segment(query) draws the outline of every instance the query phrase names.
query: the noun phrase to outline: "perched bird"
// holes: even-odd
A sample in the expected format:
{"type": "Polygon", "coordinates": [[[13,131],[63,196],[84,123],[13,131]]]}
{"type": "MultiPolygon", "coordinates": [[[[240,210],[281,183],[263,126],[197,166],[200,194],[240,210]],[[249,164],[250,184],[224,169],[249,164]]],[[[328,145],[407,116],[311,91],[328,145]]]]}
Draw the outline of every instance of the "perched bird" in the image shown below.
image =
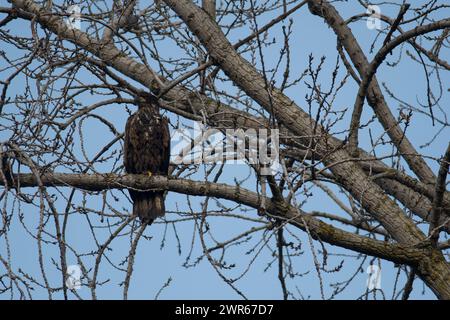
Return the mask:
{"type": "MultiPolygon", "coordinates": [[[[149,102],[139,104],[139,108],[137,112],[130,116],[126,124],[125,132],[124,155],[124,164],[126,172],[130,174],[137,174],[160,175],[167,176],[168,172],[170,156],[170,136],[168,123],[168,119],[160,115],[158,103],[147,101],[149,102]]],[[[129,193],[133,201],[133,214],[139,217],[143,223],[151,224],[158,217],[164,216],[165,212],[164,197],[164,191],[139,191],[129,189],[129,193]]]]}

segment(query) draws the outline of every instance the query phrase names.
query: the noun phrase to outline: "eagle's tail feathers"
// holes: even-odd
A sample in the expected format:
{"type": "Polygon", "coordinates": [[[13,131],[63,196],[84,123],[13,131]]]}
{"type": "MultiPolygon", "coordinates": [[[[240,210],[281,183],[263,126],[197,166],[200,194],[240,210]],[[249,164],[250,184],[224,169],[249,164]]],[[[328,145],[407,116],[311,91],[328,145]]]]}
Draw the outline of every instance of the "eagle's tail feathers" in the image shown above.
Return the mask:
{"type": "Polygon", "coordinates": [[[150,225],[156,218],[164,216],[165,212],[164,197],[162,193],[154,193],[150,194],[142,193],[134,200],[133,207],[133,214],[139,217],[142,222],[146,222],[150,225]]]}

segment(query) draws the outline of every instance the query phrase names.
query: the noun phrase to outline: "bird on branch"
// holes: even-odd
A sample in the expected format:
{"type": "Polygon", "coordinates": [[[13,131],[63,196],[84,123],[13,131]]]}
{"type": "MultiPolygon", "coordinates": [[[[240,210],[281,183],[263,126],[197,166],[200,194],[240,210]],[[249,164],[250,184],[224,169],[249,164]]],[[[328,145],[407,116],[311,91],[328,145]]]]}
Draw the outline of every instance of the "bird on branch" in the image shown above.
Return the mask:
{"type": "MultiPolygon", "coordinates": [[[[124,164],[126,172],[130,174],[147,174],[148,176],[159,175],[167,176],[169,167],[170,155],[170,135],[168,123],[168,119],[160,115],[158,102],[152,101],[138,104],[139,110],[130,116],[127,121],[125,130],[124,157],[124,164]]],[[[133,189],[129,189],[130,196],[133,201],[133,215],[138,216],[143,223],[151,224],[157,217],[161,217],[165,215],[164,191],[141,191],[133,189]]]]}

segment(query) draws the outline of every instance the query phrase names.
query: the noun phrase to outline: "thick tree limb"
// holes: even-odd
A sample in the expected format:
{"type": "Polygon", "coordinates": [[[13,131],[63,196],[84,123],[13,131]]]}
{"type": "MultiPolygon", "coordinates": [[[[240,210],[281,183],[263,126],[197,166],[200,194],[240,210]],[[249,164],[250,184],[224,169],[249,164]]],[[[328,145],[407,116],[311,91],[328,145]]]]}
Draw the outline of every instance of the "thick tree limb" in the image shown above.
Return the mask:
{"type": "MultiPolygon", "coordinates": [[[[139,190],[148,190],[152,189],[165,190],[196,196],[206,196],[220,198],[237,202],[253,208],[258,209],[261,201],[261,195],[237,186],[233,187],[226,184],[196,181],[185,179],[173,179],[160,176],[134,175],[98,174],[81,174],[48,173],[40,175],[39,182],[35,174],[15,174],[13,179],[20,188],[36,187],[40,185],[48,187],[64,187],[77,188],[89,191],[99,191],[111,189],[126,189],[131,188],[139,190]]],[[[289,223],[305,231],[305,221],[310,232],[314,238],[335,245],[362,253],[386,259],[398,263],[404,263],[415,265],[420,261],[421,256],[426,252],[422,249],[409,245],[400,245],[372,239],[349,232],[343,231],[308,214],[284,203],[277,203],[266,197],[266,211],[274,216],[285,219],[289,223]]],[[[0,179],[0,185],[5,184],[0,179]]]]}

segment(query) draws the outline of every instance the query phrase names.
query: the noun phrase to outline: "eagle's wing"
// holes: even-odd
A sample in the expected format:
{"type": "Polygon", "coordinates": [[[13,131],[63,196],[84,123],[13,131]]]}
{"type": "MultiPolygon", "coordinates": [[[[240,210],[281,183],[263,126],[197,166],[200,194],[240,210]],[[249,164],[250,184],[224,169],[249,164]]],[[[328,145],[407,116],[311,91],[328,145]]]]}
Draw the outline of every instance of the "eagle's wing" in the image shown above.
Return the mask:
{"type": "Polygon", "coordinates": [[[162,118],[161,127],[161,133],[162,133],[161,137],[162,153],[161,152],[162,157],[161,168],[160,167],[161,174],[166,175],[168,174],[168,172],[170,161],[170,135],[168,119],[165,117],[162,118]]]}
{"type": "Polygon", "coordinates": [[[124,163],[125,171],[132,174],[138,172],[135,172],[133,163],[137,162],[136,161],[136,154],[135,145],[131,142],[137,138],[135,137],[133,138],[134,133],[132,129],[132,123],[135,116],[135,114],[129,117],[126,123],[124,138],[124,163]]]}

